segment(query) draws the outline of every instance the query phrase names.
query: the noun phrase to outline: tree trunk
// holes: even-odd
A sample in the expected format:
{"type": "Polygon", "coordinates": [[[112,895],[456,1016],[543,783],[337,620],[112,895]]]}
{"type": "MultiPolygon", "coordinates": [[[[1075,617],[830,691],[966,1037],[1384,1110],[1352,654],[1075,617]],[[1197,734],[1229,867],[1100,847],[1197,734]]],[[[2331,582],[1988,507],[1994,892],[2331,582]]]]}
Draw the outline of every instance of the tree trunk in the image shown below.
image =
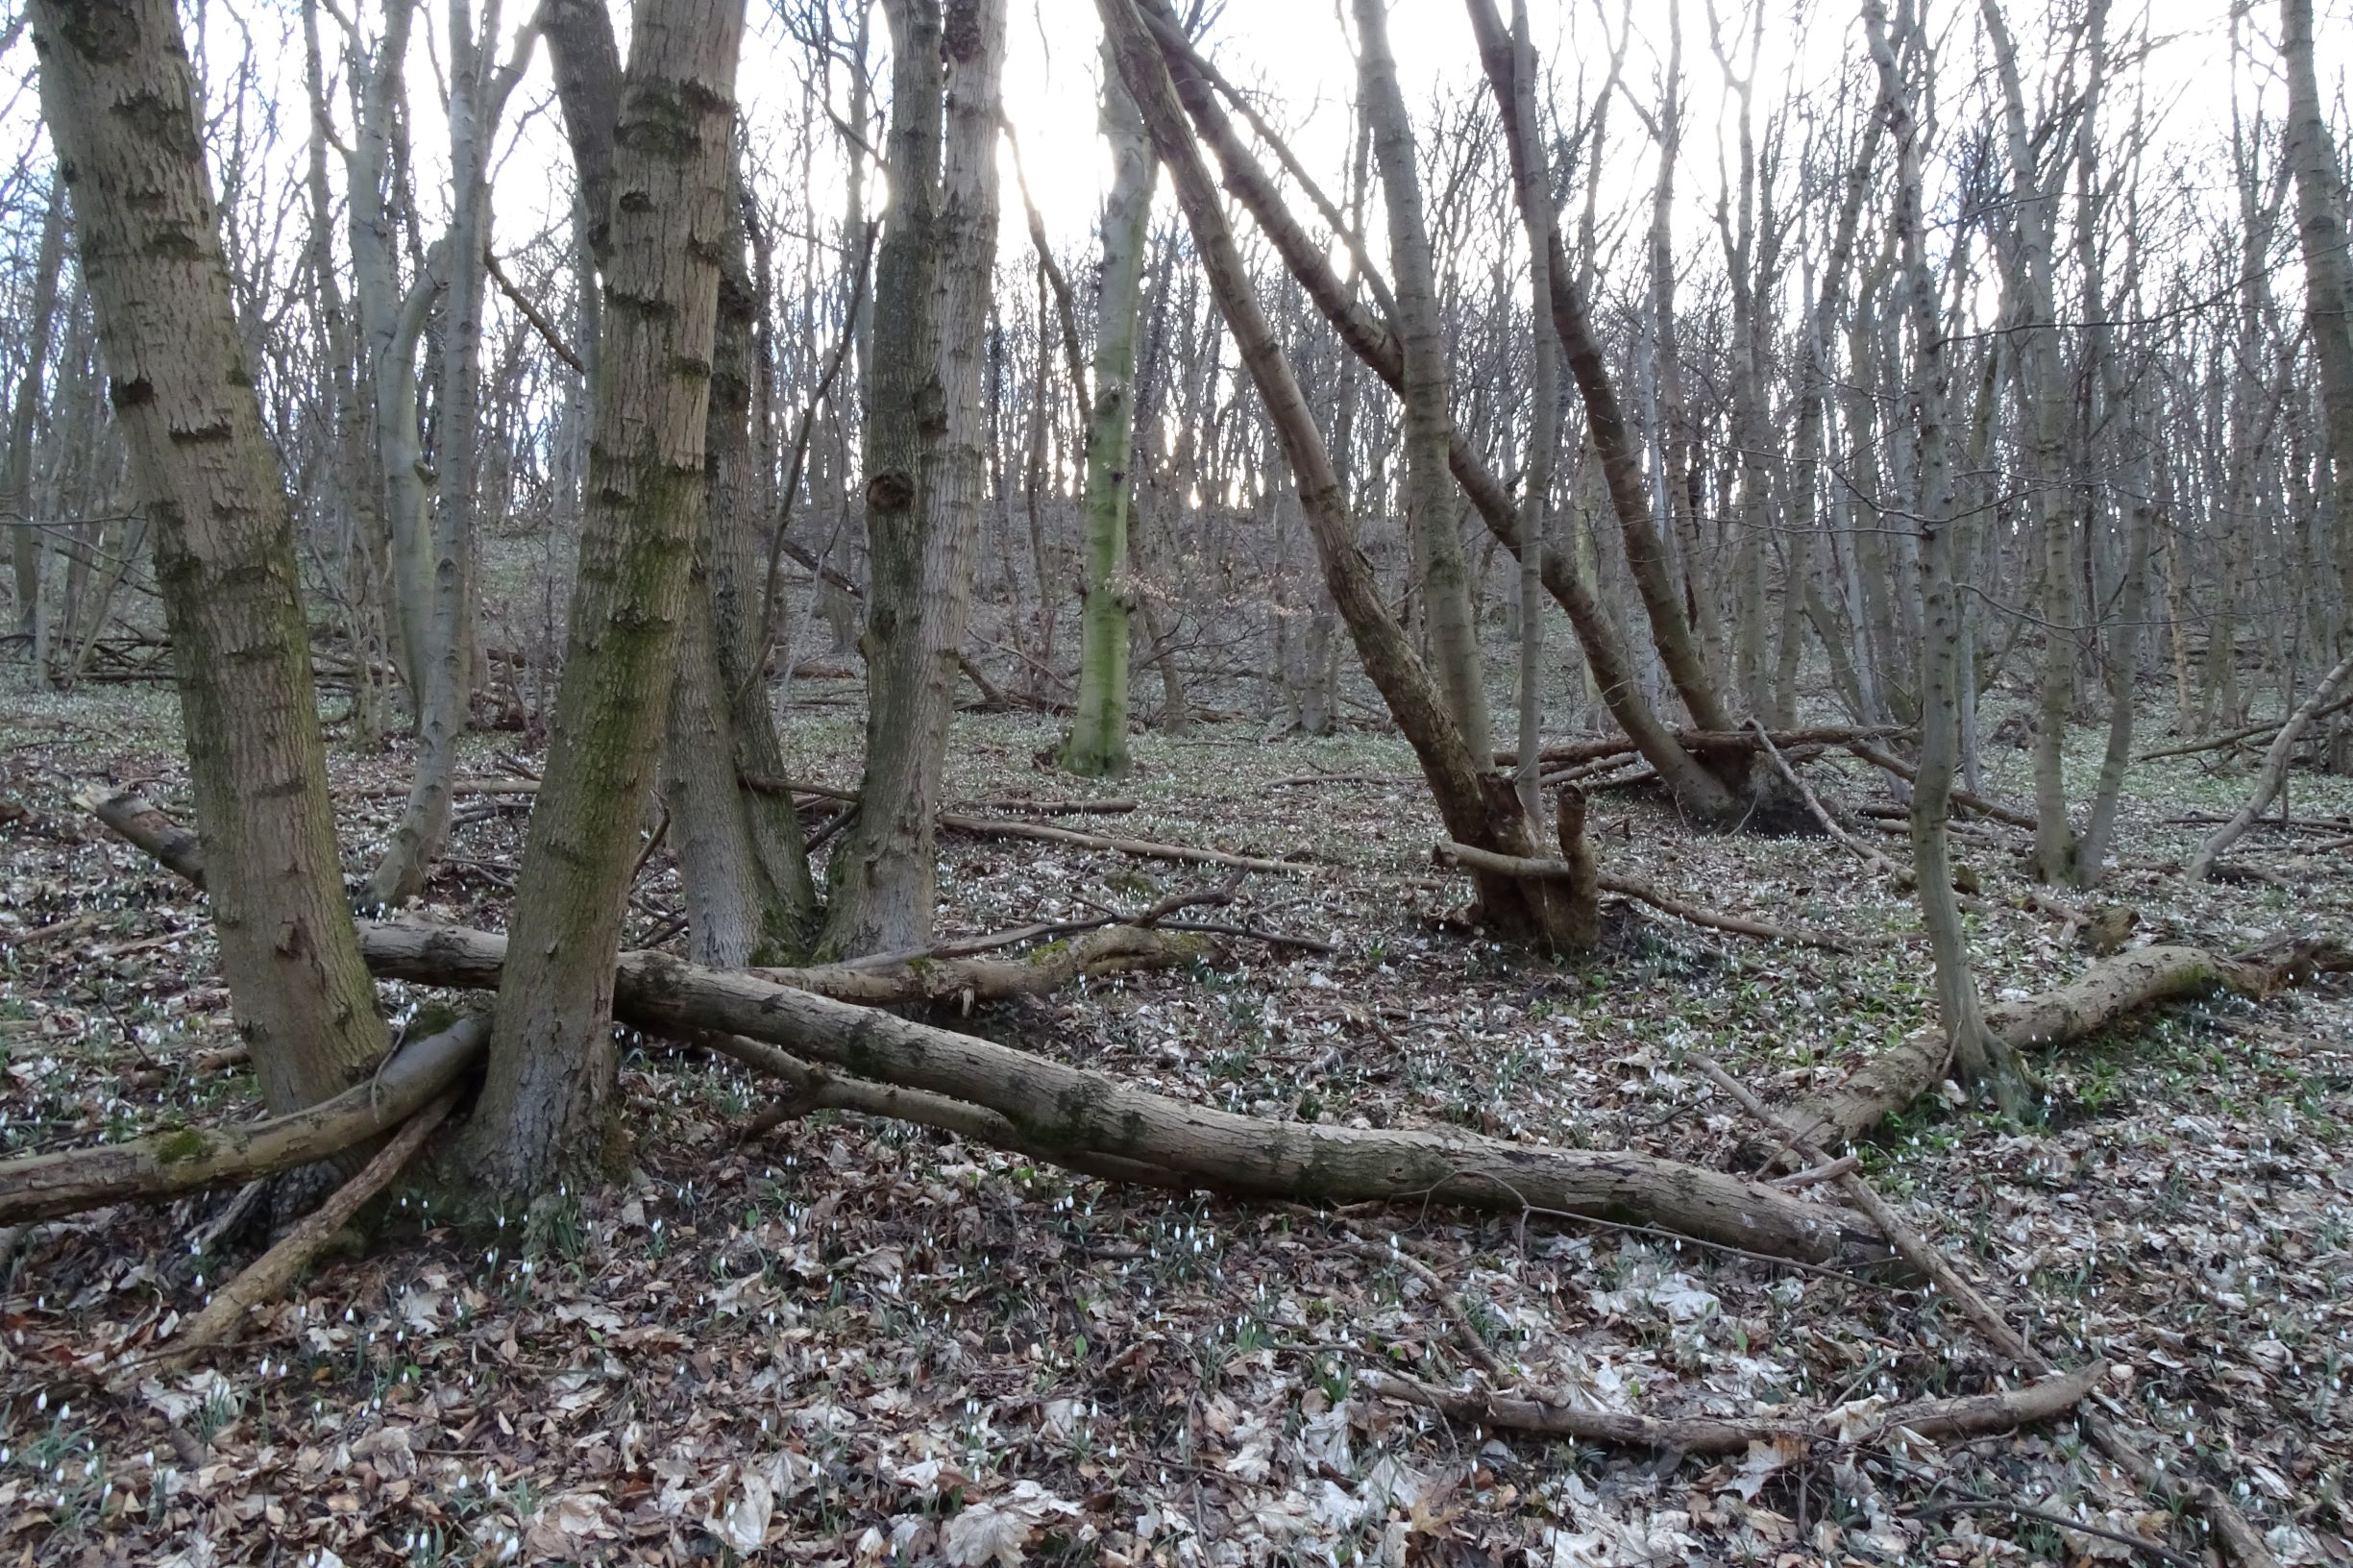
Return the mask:
{"type": "MultiPolygon", "coordinates": [[[[1218,158],[1229,189],[1263,229],[1288,268],[1352,352],[1394,390],[1404,386],[1403,359],[1393,333],[1356,299],[1334,271],[1325,248],[1291,219],[1273,183],[1240,139],[1215,100],[1212,78],[1155,0],[1144,11],[1186,110],[1218,158]]],[[[1671,734],[1642,695],[1616,625],[1567,551],[1542,551],[1542,580],[1569,616],[1611,717],[1638,746],[1684,810],[1702,821],[1726,827],[1741,820],[1746,807],[1730,790],[1675,747],[1671,734]]],[[[1612,452],[1632,462],[1598,347],[1586,333],[1592,363],[1581,369],[1578,347],[1563,336],[1571,367],[1587,397],[1588,422],[1611,480],[1613,503],[1645,506],[1638,464],[1612,466],[1612,452]],[[1587,373],[1599,375],[1600,402],[1587,373]]],[[[1521,519],[1501,481],[1457,429],[1449,443],[1449,464],[1489,531],[1516,557],[1528,547],[1521,519]]],[[[1501,56],[1483,50],[1500,101],[1510,102],[1508,38],[1496,22],[1501,56]]],[[[1554,257],[1554,320],[1576,302],[1573,288],[1564,293],[1565,258],[1554,257]]],[[[1507,135],[1518,136],[1516,116],[1506,118],[1507,135]]]]}
{"type": "Polygon", "coordinates": [[[937,871],[932,831],[969,604],[970,557],[984,496],[983,410],[980,395],[998,208],[994,150],[1004,31],[1004,0],[948,0],[944,22],[939,0],[892,0],[886,9],[895,38],[890,196],[877,269],[873,383],[867,430],[867,517],[872,576],[864,639],[870,695],[860,815],[830,863],[831,901],[822,949],[835,956],[923,946],[934,929],[937,871]]]}
{"type": "MultiPolygon", "coordinates": [[[[1886,118],[1899,159],[1897,208],[1890,224],[1900,245],[1914,344],[1911,400],[1917,429],[1918,480],[1916,509],[1925,625],[1921,652],[1922,747],[1909,819],[1923,916],[1931,943],[1941,1022],[1954,1057],[1972,1080],[1990,1076],[2006,1111],[2023,1104],[2023,1094],[2008,1066],[2006,1050],[1985,1026],[1951,878],[1949,821],[1959,733],[1957,663],[1963,641],[1955,556],[1952,485],[1949,464],[1950,383],[1937,273],[1927,259],[1924,229],[1922,132],[1888,30],[1882,0],[1863,0],[1866,30],[1879,83],[1878,112],[1886,118]]],[[[1967,276],[1957,257],[1950,273],[1967,276]]]]}
{"type": "Polygon", "coordinates": [[[2299,233],[2306,272],[2306,313],[2319,373],[2339,583],[2339,646],[2353,647],[2353,257],[2348,257],[2348,228],[2342,205],[2347,176],[2333,145],[2318,88],[2314,55],[2312,0],[2282,0],[2282,50],[2291,88],[2286,151],[2296,184],[2299,233]]]}
{"type": "MultiPolygon", "coordinates": [[[[0,501],[0,526],[10,532],[14,578],[18,635],[38,640],[42,611],[43,531],[33,527],[33,445],[40,415],[56,314],[59,277],[62,269],[66,227],[67,181],[62,168],[52,171],[34,278],[25,363],[11,410],[6,459],[7,494],[0,501]]],[[[45,659],[35,664],[35,679],[46,679],[45,659]]]]}
{"type": "MultiPolygon", "coordinates": [[[[1416,158],[1415,136],[1387,36],[1387,0],[1354,0],[1359,36],[1361,101],[1385,198],[1404,409],[1403,503],[1420,572],[1432,664],[1457,726],[1474,755],[1491,750],[1489,714],[1471,597],[1456,524],[1447,451],[1454,427],[1449,404],[1452,380],[1416,158]]],[[[1523,511],[1532,549],[1524,554],[1526,582],[1540,592],[1537,573],[1545,535],[1538,523],[1544,499],[1532,480],[1523,511]]],[[[1532,429],[1545,428],[1549,413],[1540,395],[1531,416],[1532,429]]]]}
{"type": "Polygon", "coordinates": [[[1088,776],[1120,776],[1128,771],[1129,613],[1136,598],[1129,556],[1129,512],[1134,487],[1137,334],[1146,237],[1157,170],[1140,118],[1115,69],[1106,62],[1099,125],[1113,155],[1113,177],[1101,218],[1103,253],[1090,388],[1077,389],[1089,406],[1084,507],[1086,549],[1081,664],[1075,711],[1060,761],[1066,770],[1088,776]]]}
{"type": "Polygon", "coordinates": [[[735,75],[744,20],[743,0],[638,0],[632,13],[630,60],[620,96],[591,485],[550,758],[523,858],[510,928],[518,960],[502,977],[485,1087],[470,1131],[471,1165],[491,1192],[529,1193],[572,1168],[603,1163],[616,1067],[611,1030],[611,968],[636,853],[635,833],[658,748],[704,494],[704,447],[722,249],[730,226],[726,204],[735,75]]]}
{"type": "Polygon", "coordinates": [[[32,12],[47,119],[75,205],[81,251],[117,414],[132,451],[137,492],[155,530],[157,564],[171,637],[199,828],[214,870],[212,894],[222,969],[268,1106],[282,1115],[332,1095],[365,1073],[381,1056],[385,1040],[342,889],[287,501],[265,433],[236,325],[204,155],[193,70],[168,0],[41,0],[32,12]]]}

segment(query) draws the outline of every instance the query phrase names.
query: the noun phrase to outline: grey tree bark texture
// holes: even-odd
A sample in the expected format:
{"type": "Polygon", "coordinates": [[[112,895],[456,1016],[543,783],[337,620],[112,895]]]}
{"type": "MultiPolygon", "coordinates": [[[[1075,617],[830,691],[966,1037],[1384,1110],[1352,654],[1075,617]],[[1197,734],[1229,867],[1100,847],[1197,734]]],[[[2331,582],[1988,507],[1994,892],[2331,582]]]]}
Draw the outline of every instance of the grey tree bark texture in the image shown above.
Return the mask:
{"type": "Polygon", "coordinates": [[[589,494],[551,747],[515,889],[508,966],[502,978],[485,1084],[467,1137],[466,1163],[491,1195],[541,1190],[566,1170],[604,1161],[617,1066],[613,1044],[611,974],[636,848],[635,827],[652,778],[704,495],[704,443],[735,106],[733,94],[745,17],[744,0],[638,0],[631,12],[631,54],[620,91],[589,494]]]}
{"type": "Polygon", "coordinates": [[[202,137],[195,77],[170,0],[39,0],[31,12],[45,115],[75,207],[78,241],[115,410],[132,451],[136,492],[150,518],[174,657],[197,821],[208,861],[221,967],[268,1106],[281,1115],[333,1095],[373,1067],[386,1041],[342,886],[287,499],[266,437],[233,311],[202,137]]]}
{"type": "Polygon", "coordinates": [[[866,757],[858,818],[829,864],[830,906],[821,950],[831,957],[927,946],[937,912],[934,823],[969,604],[971,554],[983,499],[985,409],[980,396],[997,214],[995,142],[1005,16],[1003,0],[891,0],[884,9],[895,37],[890,194],[878,261],[865,472],[871,577],[862,647],[869,668],[866,757]]]}

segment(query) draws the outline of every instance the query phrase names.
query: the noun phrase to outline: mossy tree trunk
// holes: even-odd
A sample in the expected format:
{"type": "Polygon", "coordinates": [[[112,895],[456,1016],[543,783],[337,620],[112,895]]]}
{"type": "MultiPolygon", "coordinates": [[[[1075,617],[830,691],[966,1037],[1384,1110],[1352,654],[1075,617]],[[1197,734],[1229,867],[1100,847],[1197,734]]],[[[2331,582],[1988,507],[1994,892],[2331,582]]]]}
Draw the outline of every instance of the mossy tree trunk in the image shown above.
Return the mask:
{"type": "MultiPolygon", "coordinates": [[[[11,410],[6,459],[6,497],[0,503],[11,537],[15,590],[17,634],[38,642],[42,610],[43,548],[40,531],[26,525],[33,516],[33,446],[44,395],[43,390],[57,310],[57,281],[61,269],[66,228],[66,190],[63,179],[53,173],[44,213],[33,288],[25,360],[11,410]]],[[[36,678],[45,678],[46,672],[36,669],[36,678]]]]}
{"type": "MultiPolygon", "coordinates": [[[[798,819],[788,795],[751,790],[743,777],[776,777],[786,773],[754,633],[758,573],[751,556],[761,498],[749,425],[755,331],[761,307],[747,258],[740,166],[730,159],[704,446],[705,521],[685,605],[665,746],[664,787],[696,960],[725,968],[796,959],[806,942],[817,905],[798,819]]],[[[589,252],[601,267],[610,254],[616,98],[622,66],[611,14],[601,0],[562,0],[542,12],[583,201],[598,202],[587,222],[589,252]]]]}
{"type": "Polygon", "coordinates": [[[611,972],[636,851],[636,824],[652,777],[703,505],[705,440],[722,247],[728,232],[727,195],[734,85],[745,17],[743,0],[637,0],[618,108],[589,495],[548,769],[532,817],[510,919],[512,963],[502,974],[486,1080],[470,1133],[469,1164],[491,1192],[527,1193],[602,1154],[617,1070],[611,1032],[611,972]]]}
{"type": "Polygon", "coordinates": [[[237,329],[205,159],[194,73],[169,0],[40,0],[31,11],[44,109],[75,210],[82,263],[140,501],[154,528],[158,573],[172,641],[199,832],[207,851],[223,972],[268,1106],[281,1115],[331,1096],[369,1071],[386,1041],[341,881],[287,498],[266,437],[237,329]]]}
{"type": "Polygon", "coordinates": [[[1115,777],[1127,772],[1130,649],[1129,617],[1135,599],[1129,556],[1129,521],[1133,493],[1137,344],[1146,236],[1157,169],[1140,118],[1115,69],[1106,64],[1099,126],[1112,151],[1114,174],[1101,219],[1103,254],[1090,389],[1081,389],[1091,405],[1087,441],[1084,505],[1087,556],[1079,683],[1072,725],[1061,755],[1062,766],[1075,773],[1115,777]]]}

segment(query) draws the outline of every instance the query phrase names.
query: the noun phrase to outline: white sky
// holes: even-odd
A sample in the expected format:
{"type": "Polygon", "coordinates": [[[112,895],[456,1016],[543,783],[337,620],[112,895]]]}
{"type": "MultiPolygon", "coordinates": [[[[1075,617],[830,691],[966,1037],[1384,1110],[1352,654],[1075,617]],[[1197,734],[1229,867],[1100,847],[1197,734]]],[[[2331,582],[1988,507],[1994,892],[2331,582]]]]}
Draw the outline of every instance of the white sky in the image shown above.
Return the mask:
{"type": "MultiPolygon", "coordinates": [[[[1094,132],[1099,27],[1092,0],[1010,0],[1005,106],[1018,132],[1030,182],[1059,248],[1085,247],[1108,169],[1094,132]]],[[[1354,72],[1347,0],[1229,0],[1205,47],[1229,77],[1251,90],[1329,190],[1338,191],[1354,72]]],[[[2112,37],[2146,25],[2162,41],[2149,62],[2149,104],[2171,107],[2160,137],[2183,151],[2218,144],[2227,124],[2232,68],[2225,0],[2113,0],[2112,37]]],[[[1654,102],[1670,5],[1681,4],[1690,114],[1683,171],[1684,232],[1700,241],[1718,179],[1713,143],[1729,112],[1722,76],[1708,49],[1705,0],[1633,0],[1635,37],[1625,73],[1639,101],[1654,102]]],[[[569,198],[568,153],[552,108],[543,49],[508,111],[496,204],[501,246],[562,223],[569,198]]],[[[225,69],[251,37],[261,76],[282,104],[283,182],[299,181],[303,123],[298,0],[206,0],[206,33],[216,70],[225,69]]],[[[1760,116],[1784,96],[1786,80],[1819,88],[1860,50],[1855,0],[1763,0],[1770,20],[1756,91],[1760,116]]],[[[1409,104],[1481,81],[1461,0],[1394,0],[1389,30],[1409,104]]],[[[764,0],[751,0],[753,31],[739,86],[755,135],[800,112],[799,58],[764,0]]],[[[1532,0],[1537,46],[1569,97],[1581,69],[1598,80],[1603,38],[1595,0],[1532,0]]],[[[429,179],[441,163],[436,70],[446,6],[427,0],[408,79],[420,171],[429,179]]],[[[1633,197],[1649,177],[1646,136],[1623,104],[1612,115],[1613,167],[1603,205],[1633,197]]],[[[2258,0],[2251,14],[2242,89],[2278,103],[2275,3],[2258,0]]],[[[30,42],[20,40],[4,64],[21,88],[0,121],[0,157],[26,150],[37,138],[30,42]]],[[[2324,91],[2335,97],[2353,38],[2353,0],[2317,0],[2324,91]]],[[[1936,16],[1961,39],[1947,72],[1965,72],[1975,0],[1930,0],[1936,16]]],[[[2031,69],[2046,0],[2004,0],[2031,69]]],[[[1022,243],[1017,198],[1007,170],[1001,255],[1014,256],[1022,243]]],[[[839,211],[839,157],[820,163],[820,210],[839,211]]],[[[447,199],[428,183],[421,195],[429,225],[447,199]]],[[[530,0],[506,0],[509,34],[530,0]]],[[[877,12],[871,25],[877,61],[888,35],[877,12]]],[[[1741,0],[1717,0],[1729,28],[1741,0]]],[[[1614,30],[1622,0],[1605,0],[1614,30]]],[[[625,26],[626,0],[611,0],[625,26]]]]}

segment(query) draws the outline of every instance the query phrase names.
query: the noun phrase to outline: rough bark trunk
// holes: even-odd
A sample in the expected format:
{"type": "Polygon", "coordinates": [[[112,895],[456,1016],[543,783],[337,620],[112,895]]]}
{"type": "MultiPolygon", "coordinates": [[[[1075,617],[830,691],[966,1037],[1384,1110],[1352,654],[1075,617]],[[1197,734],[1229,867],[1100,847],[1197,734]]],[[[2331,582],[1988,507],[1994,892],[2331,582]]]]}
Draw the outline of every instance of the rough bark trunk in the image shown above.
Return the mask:
{"type": "Polygon", "coordinates": [[[886,9],[895,38],[890,198],[878,264],[873,387],[867,429],[867,507],[872,578],[863,646],[869,672],[867,747],[859,817],[830,863],[831,903],[821,950],[839,956],[922,946],[934,928],[937,870],[932,829],[969,602],[969,567],[984,482],[981,385],[997,208],[994,146],[1004,32],[1004,0],[949,0],[944,18],[938,0],[894,0],[886,9]]]}
{"type": "Polygon", "coordinates": [[[486,1084],[469,1134],[469,1164],[491,1192],[525,1193],[603,1157],[616,1067],[611,1033],[611,968],[635,853],[635,826],[651,780],[704,494],[703,463],[721,252],[728,228],[726,202],[735,73],[744,22],[743,0],[638,0],[616,124],[610,264],[607,269],[590,493],[551,752],[515,891],[511,930],[520,959],[502,978],[486,1084]]]}
{"type": "Polygon", "coordinates": [[[2314,55],[2312,0],[2282,0],[2282,51],[2289,80],[2288,158],[2295,176],[2299,233],[2306,271],[2307,320],[2320,375],[2340,597],[2338,608],[2341,646],[2353,646],[2353,257],[2348,257],[2348,226],[2342,206],[2346,176],[2331,138],[2318,89],[2314,55]]]}
{"type": "Polygon", "coordinates": [[[287,500],[267,441],[235,321],[205,160],[193,72],[168,0],[45,0],[32,12],[45,110],[75,207],[78,236],[116,411],[132,452],[137,491],[153,526],[199,823],[213,869],[213,904],[223,971],[268,1105],[282,1114],[335,1094],[377,1062],[385,1040],[342,889],[287,500]]]}

